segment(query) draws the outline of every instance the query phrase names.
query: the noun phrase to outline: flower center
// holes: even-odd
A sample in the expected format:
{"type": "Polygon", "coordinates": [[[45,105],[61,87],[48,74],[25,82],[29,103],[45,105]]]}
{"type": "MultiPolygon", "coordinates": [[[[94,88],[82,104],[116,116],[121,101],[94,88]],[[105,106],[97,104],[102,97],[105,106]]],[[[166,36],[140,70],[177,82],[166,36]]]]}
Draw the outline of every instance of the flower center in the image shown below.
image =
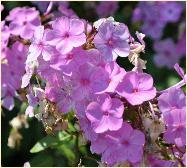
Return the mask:
{"type": "Polygon", "coordinates": [[[37,44],[41,47],[44,45],[42,41],[41,41],[37,44]]]}
{"type": "Polygon", "coordinates": [[[70,36],[68,32],[66,32],[64,36],[64,38],[69,38],[69,36],[70,36]]]}
{"type": "Polygon", "coordinates": [[[110,38],[107,43],[108,45],[112,46],[113,44],[113,42],[110,38]]]}
{"type": "Polygon", "coordinates": [[[16,57],[19,58],[17,59],[21,61],[22,59],[22,57],[21,56],[16,57]]]}
{"type": "Polygon", "coordinates": [[[170,57],[171,54],[170,51],[165,51],[164,54],[166,57],[170,57]]]}
{"type": "Polygon", "coordinates": [[[23,25],[26,25],[27,23],[27,21],[25,21],[24,20],[23,25]]]}
{"type": "Polygon", "coordinates": [[[139,91],[137,90],[139,89],[135,88],[133,89],[133,93],[135,93],[139,91]]]}
{"type": "Polygon", "coordinates": [[[89,85],[90,81],[87,79],[81,79],[81,81],[80,81],[83,86],[85,86],[89,85]]]}
{"type": "Polygon", "coordinates": [[[109,112],[108,111],[104,111],[103,114],[103,115],[108,116],[109,116],[109,112]]]}
{"type": "Polygon", "coordinates": [[[73,54],[68,54],[67,56],[67,60],[69,60],[73,59],[73,54]]]}
{"type": "Polygon", "coordinates": [[[130,141],[126,140],[125,141],[124,140],[122,144],[126,146],[130,145],[129,144],[129,142],[130,141]]]}
{"type": "Polygon", "coordinates": [[[10,71],[10,74],[13,76],[16,74],[12,71],[10,71]]]}
{"type": "Polygon", "coordinates": [[[157,21],[153,20],[149,22],[151,23],[150,24],[151,26],[155,26],[156,22],[157,21]]]}

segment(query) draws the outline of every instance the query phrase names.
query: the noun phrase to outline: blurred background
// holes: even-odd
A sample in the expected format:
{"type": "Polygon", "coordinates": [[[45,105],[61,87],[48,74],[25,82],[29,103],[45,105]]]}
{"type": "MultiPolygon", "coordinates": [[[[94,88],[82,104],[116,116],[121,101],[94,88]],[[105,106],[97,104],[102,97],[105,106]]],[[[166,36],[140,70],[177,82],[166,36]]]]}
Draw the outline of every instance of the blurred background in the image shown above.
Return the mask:
{"type": "MultiPolygon", "coordinates": [[[[127,2],[123,1],[107,2],[86,2],[70,2],[64,3],[67,9],[74,13],[79,17],[87,20],[91,23],[99,19],[99,18],[113,16],[116,21],[124,23],[127,25],[132,36],[135,37],[135,31],[143,32],[146,35],[145,40],[146,45],[145,52],[140,55],[142,59],[147,60],[146,69],[145,71],[153,76],[156,87],[159,90],[165,89],[181,80],[179,76],[173,68],[173,60],[176,60],[185,71],[186,63],[186,31],[185,33],[186,25],[186,6],[185,2],[175,2],[172,4],[168,4],[172,2],[166,2],[160,6],[159,2],[127,2]],[[159,14],[164,11],[166,13],[159,14]]],[[[18,133],[13,131],[10,121],[20,113],[24,113],[27,105],[26,103],[22,103],[18,100],[15,100],[16,102],[15,108],[11,111],[2,108],[1,115],[1,149],[2,157],[1,155],[2,166],[23,166],[25,162],[29,161],[32,166],[76,166],[76,159],[77,155],[81,155],[83,166],[98,166],[99,156],[91,154],[89,147],[89,143],[85,145],[83,142],[78,150],[74,148],[74,143],[77,143],[72,139],[65,141],[60,147],[56,148],[55,145],[46,148],[38,152],[31,153],[30,150],[39,140],[46,136],[43,126],[34,118],[24,121],[24,126],[20,129],[18,133]],[[11,146],[11,139],[16,145],[11,146]]],[[[39,10],[42,15],[47,8],[49,2],[11,1],[8,2],[2,1],[4,8],[1,13],[1,20],[4,20],[11,10],[16,7],[21,7],[25,6],[34,7],[39,10]]],[[[124,67],[127,71],[132,69],[133,67],[127,59],[122,59],[118,58],[117,61],[120,66],[124,67]]],[[[59,9],[60,4],[54,6],[54,10],[61,10],[61,15],[66,15],[63,7],[59,9]]]]}

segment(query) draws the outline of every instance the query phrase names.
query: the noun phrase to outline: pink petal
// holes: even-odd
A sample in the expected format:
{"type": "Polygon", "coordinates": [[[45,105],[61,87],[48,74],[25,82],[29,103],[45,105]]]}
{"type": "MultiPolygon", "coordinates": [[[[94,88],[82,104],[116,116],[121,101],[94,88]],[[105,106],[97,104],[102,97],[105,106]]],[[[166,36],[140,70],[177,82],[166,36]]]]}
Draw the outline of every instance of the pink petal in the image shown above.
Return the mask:
{"type": "Polygon", "coordinates": [[[82,45],[86,42],[86,36],[83,32],[82,34],[74,36],[70,36],[68,39],[69,43],[74,47],[78,47],[82,45]]]}
{"type": "Polygon", "coordinates": [[[14,107],[14,101],[13,97],[8,96],[6,97],[2,100],[2,106],[6,108],[7,110],[11,111],[14,107]]]}
{"type": "Polygon", "coordinates": [[[78,35],[84,32],[84,24],[81,20],[77,19],[71,19],[70,22],[70,27],[69,31],[71,35],[78,35]]]}

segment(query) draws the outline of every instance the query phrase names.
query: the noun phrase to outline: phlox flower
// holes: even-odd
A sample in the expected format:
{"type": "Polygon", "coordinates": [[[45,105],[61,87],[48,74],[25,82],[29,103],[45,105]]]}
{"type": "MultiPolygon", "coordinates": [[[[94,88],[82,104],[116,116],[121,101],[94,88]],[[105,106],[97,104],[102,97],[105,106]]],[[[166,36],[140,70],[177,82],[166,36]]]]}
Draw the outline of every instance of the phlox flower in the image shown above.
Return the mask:
{"type": "Polygon", "coordinates": [[[51,101],[56,103],[57,105],[58,111],[63,113],[67,113],[71,111],[72,110],[74,110],[74,104],[75,104],[72,99],[71,94],[69,93],[70,91],[66,88],[51,87],[50,88],[49,86],[45,88],[45,94],[47,99],[51,101]]]}
{"type": "Polygon", "coordinates": [[[113,15],[117,10],[119,6],[118,7],[118,2],[114,1],[104,2],[105,1],[101,2],[100,2],[98,6],[96,7],[96,11],[99,17],[107,17],[113,15]]]}
{"type": "Polygon", "coordinates": [[[60,17],[62,18],[57,18],[54,22],[53,20],[52,26],[53,30],[49,31],[49,32],[47,35],[47,40],[51,45],[56,46],[56,48],[61,54],[65,54],[71,51],[74,47],[78,47],[82,45],[86,42],[86,36],[84,33],[84,23],[79,19],[72,19],[65,17],[60,17]]]}
{"type": "Polygon", "coordinates": [[[179,19],[184,8],[183,7],[182,3],[174,2],[162,2],[161,5],[162,3],[160,11],[161,13],[162,19],[167,22],[177,22],[179,19]]]}
{"type": "Polygon", "coordinates": [[[178,109],[170,111],[170,112],[167,116],[166,125],[167,123],[167,129],[165,133],[164,134],[164,139],[169,143],[175,144],[180,147],[184,146],[186,143],[186,112],[185,108],[181,109],[178,109]]]}
{"type": "Polygon", "coordinates": [[[44,60],[46,61],[50,60],[50,59],[55,53],[55,48],[51,46],[48,43],[47,45],[46,38],[46,34],[48,30],[44,30],[44,26],[38,26],[35,30],[33,37],[32,42],[29,48],[29,54],[27,58],[27,62],[38,60],[36,59],[41,55],[42,55],[44,60]]]}
{"type": "Polygon", "coordinates": [[[116,90],[119,95],[123,97],[132,105],[139,105],[146,101],[153,99],[156,95],[156,90],[154,86],[153,88],[153,81],[152,77],[148,74],[144,73],[139,73],[131,71],[126,73],[121,83],[120,82],[116,89],[116,90]]]}
{"type": "Polygon", "coordinates": [[[185,153],[182,158],[182,161],[185,166],[186,166],[186,153],[185,153]]]}
{"type": "Polygon", "coordinates": [[[159,108],[162,113],[163,117],[166,122],[167,119],[167,115],[169,115],[170,114],[172,110],[185,108],[186,104],[186,97],[184,93],[181,89],[171,88],[173,89],[170,89],[166,92],[162,94],[158,97],[158,104],[159,108]]]}
{"type": "Polygon", "coordinates": [[[184,31],[184,32],[179,39],[177,43],[177,51],[180,57],[183,57],[186,53],[186,41],[185,34],[186,36],[186,31],[184,31]]]}
{"type": "Polygon", "coordinates": [[[90,120],[92,126],[94,131],[97,133],[101,133],[105,132],[109,130],[111,131],[120,129],[122,125],[123,121],[122,117],[124,109],[123,103],[118,99],[116,98],[112,98],[108,95],[107,94],[103,94],[98,97],[98,101],[92,102],[87,106],[86,113],[87,118],[90,120]]]}
{"type": "Polygon", "coordinates": [[[176,163],[170,160],[163,160],[156,157],[152,155],[149,155],[147,158],[149,165],[149,166],[158,167],[173,167],[177,166],[176,163]]]}
{"type": "Polygon", "coordinates": [[[166,66],[168,68],[173,68],[174,64],[178,62],[179,58],[177,51],[177,47],[175,43],[174,43],[172,39],[168,38],[162,41],[158,41],[154,43],[154,48],[156,52],[156,54],[154,56],[154,60],[155,64],[159,67],[163,67],[166,66]]]}
{"type": "Polygon", "coordinates": [[[28,100],[29,105],[26,109],[25,114],[29,116],[29,117],[33,117],[34,115],[34,108],[38,105],[44,100],[45,96],[44,90],[40,89],[42,88],[33,87],[33,90],[28,94],[26,96],[28,100]]]}
{"type": "Polygon", "coordinates": [[[16,73],[19,74],[19,73],[22,74],[24,73],[25,62],[27,57],[28,52],[28,48],[27,46],[22,44],[23,43],[16,41],[18,42],[16,42],[12,45],[11,50],[10,48],[7,52],[7,57],[6,57],[8,61],[8,65],[9,63],[10,65],[15,67],[16,69],[17,67],[16,73]]]}
{"type": "Polygon", "coordinates": [[[120,67],[117,63],[113,61],[114,62],[107,63],[105,67],[106,72],[108,72],[109,76],[109,83],[108,87],[102,92],[115,92],[115,90],[116,88],[123,78],[126,72],[125,71],[125,70],[120,67]]]}
{"type": "Polygon", "coordinates": [[[105,71],[100,67],[94,67],[88,63],[84,63],[77,68],[72,73],[71,79],[73,91],[72,90],[73,98],[76,100],[81,100],[81,99],[90,97],[93,94],[98,93],[106,89],[108,86],[109,77],[107,72],[105,71]]]}
{"type": "Polygon", "coordinates": [[[39,17],[39,13],[35,8],[21,7],[17,7],[10,11],[9,15],[6,18],[7,21],[10,21],[10,25],[9,25],[11,33],[14,35],[19,35],[23,38],[27,39],[31,39],[33,35],[35,28],[41,24],[40,21],[39,17]]]}
{"type": "Polygon", "coordinates": [[[128,43],[129,33],[127,26],[123,24],[116,25],[112,22],[114,21],[107,20],[106,21],[102,23],[99,27],[98,32],[95,37],[94,40],[95,47],[100,51],[105,59],[109,61],[116,60],[116,59],[118,56],[122,57],[126,57],[128,56],[130,51],[130,47],[128,43]]]}
{"type": "Polygon", "coordinates": [[[108,164],[106,165],[112,166],[117,163],[123,163],[126,161],[133,163],[139,162],[141,160],[143,153],[143,146],[145,143],[145,137],[143,133],[141,131],[133,129],[129,123],[124,122],[121,128],[117,131],[113,131],[109,132],[99,135],[99,136],[96,141],[93,141],[91,145],[91,151],[94,152],[98,153],[102,153],[102,159],[101,157],[102,162],[104,162],[108,164]]]}
{"type": "MultiPolygon", "coordinates": [[[[3,107],[10,111],[14,108],[14,100],[15,92],[16,92],[15,88],[8,84],[6,84],[2,82],[3,83],[1,89],[1,94],[2,92],[1,97],[2,101],[1,103],[3,107]]],[[[3,67],[5,66],[1,65],[2,67],[1,66],[2,70],[2,74],[3,72],[3,67]]]]}

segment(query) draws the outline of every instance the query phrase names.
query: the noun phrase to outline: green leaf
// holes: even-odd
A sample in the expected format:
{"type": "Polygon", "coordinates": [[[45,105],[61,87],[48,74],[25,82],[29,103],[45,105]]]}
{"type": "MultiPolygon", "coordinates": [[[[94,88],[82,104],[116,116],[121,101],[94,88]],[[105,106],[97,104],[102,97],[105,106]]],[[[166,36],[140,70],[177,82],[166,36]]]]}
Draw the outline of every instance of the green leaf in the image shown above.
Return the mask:
{"type": "Polygon", "coordinates": [[[42,153],[38,153],[40,154],[37,154],[34,158],[29,161],[32,167],[36,167],[35,166],[39,167],[43,167],[46,166],[44,167],[48,166],[47,167],[55,165],[54,164],[53,157],[48,154],[42,153]]]}
{"type": "Polygon", "coordinates": [[[65,132],[62,131],[55,134],[57,135],[54,136],[48,135],[35,144],[30,151],[32,153],[36,153],[44,150],[50,147],[56,147],[64,143],[64,141],[68,141],[71,137],[71,135],[70,135],[65,132]]]}
{"type": "Polygon", "coordinates": [[[68,130],[72,132],[76,132],[76,130],[72,123],[69,122],[68,125],[68,130]]]}

